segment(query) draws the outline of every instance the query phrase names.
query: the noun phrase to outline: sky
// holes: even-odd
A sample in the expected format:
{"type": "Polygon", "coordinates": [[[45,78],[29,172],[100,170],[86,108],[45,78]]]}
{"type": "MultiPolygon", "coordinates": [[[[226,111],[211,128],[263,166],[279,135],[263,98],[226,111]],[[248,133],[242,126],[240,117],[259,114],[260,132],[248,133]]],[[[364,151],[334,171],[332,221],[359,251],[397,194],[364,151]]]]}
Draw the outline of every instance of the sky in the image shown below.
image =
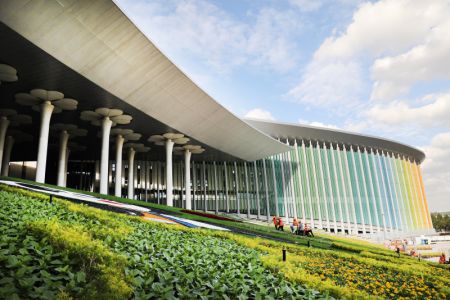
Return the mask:
{"type": "Polygon", "coordinates": [[[217,101],[238,116],[312,125],[339,129],[389,138],[424,150],[427,157],[422,168],[430,211],[450,211],[450,0],[389,0],[375,1],[339,0],[115,0],[118,5],[150,40],[196,83],[217,101]]]}

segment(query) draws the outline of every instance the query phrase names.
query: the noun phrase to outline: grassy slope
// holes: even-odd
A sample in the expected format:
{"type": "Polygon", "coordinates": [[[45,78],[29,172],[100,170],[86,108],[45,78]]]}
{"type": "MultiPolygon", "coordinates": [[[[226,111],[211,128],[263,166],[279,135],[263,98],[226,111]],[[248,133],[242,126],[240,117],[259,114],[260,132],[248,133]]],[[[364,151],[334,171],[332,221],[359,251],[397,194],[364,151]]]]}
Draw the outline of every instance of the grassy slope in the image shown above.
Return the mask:
{"type": "Polygon", "coordinates": [[[318,292],[287,281],[282,274],[272,271],[262,264],[259,252],[227,238],[213,235],[213,231],[189,229],[179,226],[172,226],[146,221],[140,218],[119,214],[69,202],[55,197],[51,205],[47,200],[48,196],[2,185],[0,189],[0,299],[68,299],[72,297],[76,299],[232,299],[304,299],[323,298],[318,292]]]}
{"type": "MultiPolygon", "coordinates": [[[[233,240],[242,245],[262,253],[261,258],[265,267],[276,273],[281,271],[289,281],[310,287],[332,295],[339,298],[367,297],[376,295],[386,298],[417,297],[422,298],[443,299],[450,296],[449,290],[444,287],[450,283],[448,276],[448,268],[436,265],[432,265],[406,257],[397,258],[392,252],[364,242],[342,238],[322,237],[321,239],[328,241],[334,249],[330,250],[317,249],[269,241],[262,238],[250,238],[235,234],[203,230],[187,231],[201,236],[218,237],[233,240]],[[280,256],[282,248],[287,248],[288,254],[288,262],[282,262],[280,256]]],[[[100,218],[100,222],[114,222],[114,219],[122,220],[126,217],[108,212],[106,217],[100,218]]],[[[91,219],[97,219],[97,213],[95,213],[91,219]]],[[[37,196],[46,200],[46,196],[37,196]]],[[[84,207],[73,204],[72,207],[84,207]]],[[[98,212],[99,217],[105,214],[98,212]]],[[[135,245],[127,243],[128,247],[135,245]]]]}
{"type": "MultiPolygon", "coordinates": [[[[283,232],[275,231],[272,225],[265,226],[247,223],[243,223],[228,221],[214,219],[182,212],[180,208],[167,206],[154,203],[117,197],[111,195],[107,195],[68,188],[63,188],[49,184],[42,184],[27,180],[16,178],[0,177],[0,179],[13,180],[33,184],[80,193],[86,194],[123,203],[131,204],[145,207],[172,214],[188,219],[210,223],[224,226],[242,233],[270,238],[281,241],[303,245],[308,245],[308,242],[313,248],[332,249],[348,253],[354,253],[369,252],[376,255],[380,255],[388,257],[395,257],[396,255],[393,251],[386,249],[381,246],[358,240],[344,237],[338,237],[330,235],[318,234],[313,238],[295,236],[287,231],[283,232]]],[[[402,254],[405,259],[409,258],[402,254]]]]}

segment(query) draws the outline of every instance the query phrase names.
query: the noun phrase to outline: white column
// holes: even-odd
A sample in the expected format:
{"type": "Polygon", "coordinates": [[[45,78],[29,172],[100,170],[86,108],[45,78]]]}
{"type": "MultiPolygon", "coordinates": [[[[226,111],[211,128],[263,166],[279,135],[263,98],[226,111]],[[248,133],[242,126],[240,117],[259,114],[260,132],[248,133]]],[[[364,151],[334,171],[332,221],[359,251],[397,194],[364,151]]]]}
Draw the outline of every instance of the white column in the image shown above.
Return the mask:
{"type": "Polygon", "coordinates": [[[314,228],[314,218],[312,206],[312,198],[311,194],[309,173],[307,160],[306,153],[306,149],[305,144],[303,139],[302,141],[302,146],[301,144],[304,162],[305,172],[306,176],[307,194],[309,204],[310,218],[310,224],[311,228],[314,228]]]}
{"type": "Polygon", "coordinates": [[[395,203],[394,194],[392,191],[391,185],[391,181],[389,175],[390,172],[388,162],[386,162],[388,153],[385,156],[382,150],[381,155],[382,156],[386,157],[384,158],[383,158],[385,165],[386,174],[386,178],[388,189],[389,196],[391,205],[392,205],[392,213],[393,215],[391,216],[393,221],[393,228],[394,226],[397,231],[399,227],[398,223],[398,219],[396,215],[395,203]]]}
{"type": "Polygon", "coordinates": [[[172,159],[172,152],[174,144],[175,143],[171,140],[167,140],[165,143],[166,153],[166,199],[167,197],[166,204],[168,206],[173,206],[173,190],[172,159]]]}
{"type": "Polygon", "coordinates": [[[304,224],[306,221],[305,203],[304,198],[303,189],[303,185],[301,173],[300,167],[301,169],[298,151],[298,145],[295,139],[294,144],[295,153],[296,165],[296,170],[298,174],[298,183],[300,190],[300,197],[302,212],[302,219],[304,224]]]}
{"type": "Polygon", "coordinates": [[[425,211],[426,216],[426,220],[427,228],[430,229],[432,228],[431,216],[430,215],[429,210],[426,199],[425,192],[423,188],[423,184],[420,172],[420,168],[418,163],[415,163],[414,166],[416,173],[416,174],[418,181],[418,189],[420,189],[419,193],[421,201],[425,211]]]}
{"type": "Polygon", "coordinates": [[[275,165],[274,161],[275,157],[271,157],[272,170],[273,180],[274,188],[275,206],[275,213],[278,218],[279,216],[278,197],[277,184],[276,178],[275,165]]]}
{"type": "Polygon", "coordinates": [[[123,148],[124,138],[122,135],[118,134],[116,137],[116,166],[115,171],[116,169],[115,176],[115,196],[117,197],[121,197],[122,195],[122,154],[123,148]]]}
{"type": "Polygon", "coordinates": [[[363,208],[362,206],[361,193],[359,185],[359,177],[357,172],[356,163],[354,155],[354,151],[352,146],[350,146],[350,151],[355,179],[355,182],[357,195],[359,206],[359,210],[361,221],[363,235],[366,235],[366,222],[364,216],[363,208]]]}
{"type": "Polygon", "coordinates": [[[260,215],[260,201],[259,188],[259,184],[257,168],[256,161],[254,161],[253,164],[254,164],[254,168],[255,184],[256,199],[257,203],[257,219],[259,220],[261,216],[260,215]]]}
{"type": "Polygon", "coordinates": [[[192,184],[192,193],[193,191],[192,198],[192,204],[193,210],[196,210],[196,193],[197,183],[196,170],[195,163],[193,160],[192,165],[192,175],[193,179],[192,184]]]}
{"type": "Polygon", "coordinates": [[[245,179],[246,191],[246,195],[247,213],[247,218],[250,219],[250,203],[249,186],[248,175],[247,164],[248,163],[244,162],[244,167],[245,179]]]}
{"type": "Polygon", "coordinates": [[[67,145],[69,137],[68,131],[64,130],[60,132],[60,136],[59,155],[58,165],[57,184],[57,185],[63,187],[64,187],[64,176],[66,155],[67,149],[67,145]]]}
{"type": "Polygon", "coordinates": [[[361,178],[363,182],[363,188],[365,199],[366,205],[366,209],[368,216],[369,226],[369,230],[372,235],[374,233],[373,229],[373,225],[369,201],[368,191],[366,183],[366,179],[363,164],[361,151],[358,145],[357,149],[359,162],[361,170],[361,178]]]}
{"type": "MultiPolygon", "coordinates": [[[[380,155],[379,154],[377,149],[376,151],[376,155],[378,162],[381,179],[381,185],[383,188],[385,199],[385,203],[384,207],[386,208],[387,212],[384,211],[384,209],[382,213],[386,218],[386,213],[388,218],[390,230],[392,231],[393,230],[392,221],[390,214],[390,210],[387,202],[388,200],[387,194],[387,190],[385,185],[384,178],[383,170],[382,168],[380,155]]],[[[386,224],[386,219],[385,219],[384,219],[384,220],[386,224]]]]}
{"type": "Polygon", "coordinates": [[[386,156],[388,161],[392,176],[392,188],[394,191],[395,199],[397,207],[397,213],[399,218],[400,224],[396,230],[400,230],[405,231],[406,227],[406,220],[403,219],[403,210],[401,210],[400,205],[399,197],[400,191],[397,191],[397,188],[398,184],[395,184],[399,181],[398,180],[396,172],[393,167],[392,160],[392,154],[386,153],[386,156]]]}
{"type": "Polygon", "coordinates": [[[270,222],[270,205],[268,187],[267,173],[266,168],[265,159],[262,160],[263,164],[264,180],[266,203],[266,209],[267,221],[270,222]]]}
{"type": "MultiPolygon", "coordinates": [[[[297,204],[295,192],[294,180],[294,176],[292,166],[292,157],[291,152],[296,150],[294,150],[294,149],[287,152],[288,164],[288,168],[290,176],[289,178],[289,182],[290,186],[292,203],[293,209],[294,218],[298,219],[297,204]]],[[[290,145],[288,139],[286,142],[287,145],[290,145]]]]}
{"type": "Polygon", "coordinates": [[[157,203],[160,204],[161,204],[161,190],[160,188],[162,179],[161,172],[160,162],[156,162],[155,164],[157,180],[156,182],[157,196],[157,203]]]}
{"type": "Polygon", "coordinates": [[[63,178],[63,187],[66,187],[67,185],[67,175],[68,165],[68,161],[70,153],[70,149],[67,149],[66,151],[64,167],[63,178]]]}
{"type": "MultiPolygon", "coordinates": [[[[204,202],[204,206],[203,208],[206,213],[208,210],[208,202],[207,195],[206,180],[207,182],[206,173],[206,163],[204,160],[202,163],[202,176],[203,190],[204,202]]],[[[208,187],[209,189],[209,186],[208,187]]]]}
{"type": "Polygon", "coordinates": [[[240,215],[240,207],[239,190],[239,178],[238,174],[237,165],[236,161],[234,162],[235,176],[235,182],[236,200],[237,214],[240,215]]]}
{"type": "Polygon", "coordinates": [[[112,122],[109,117],[105,117],[102,121],[102,148],[101,152],[100,173],[100,194],[108,194],[108,173],[109,151],[109,138],[112,122]]]}
{"type": "Polygon", "coordinates": [[[345,163],[348,187],[349,187],[349,192],[350,202],[353,215],[353,217],[355,232],[356,236],[358,233],[358,226],[356,214],[356,211],[354,203],[353,192],[353,188],[351,184],[351,179],[350,175],[349,166],[347,155],[347,151],[344,144],[343,149],[345,163]]]}
{"type": "Polygon", "coordinates": [[[349,212],[349,203],[347,195],[347,188],[344,177],[343,164],[342,155],[342,151],[340,150],[338,144],[337,147],[337,153],[339,164],[340,178],[341,178],[340,182],[342,183],[343,201],[343,204],[345,211],[347,222],[347,226],[349,234],[351,234],[352,229],[351,228],[351,224],[349,212]]]}
{"type": "Polygon", "coordinates": [[[218,214],[219,210],[219,206],[218,189],[217,191],[218,187],[217,170],[216,163],[214,160],[213,164],[214,176],[214,183],[215,201],[215,213],[218,214]]]}
{"type": "Polygon", "coordinates": [[[282,180],[283,198],[283,205],[285,212],[285,223],[288,224],[289,222],[289,213],[287,201],[287,192],[285,179],[284,168],[284,158],[282,153],[280,156],[281,178],[282,180]]]}
{"type": "Polygon", "coordinates": [[[0,119],[0,167],[3,167],[2,160],[3,160],[4,152],[5,138],[8,127],[10,123],[10,121],[4,116],[3,115],[0,119]]]}
{"type": "Polygon", "coordinates": [[[190,166],[191,152],[187,149],[186,148],[184,158],[185,156],[185,206],[187,210],[191,210],[192,208],[191,195],[191,187],[190,170],[190,166]]]}
{"type": "Polygon", "coordinates": [[[335,208],[334,201],[333,188],[332,190],[331,177],[330,171],[329,160],[327,150],[325,142],[323,142],[323,147],[325,155],[326,176],[327,176],[328,188],[330,196],[330,204],[333,216],[334,224],[333,223],[334,228],[334,232],[336,235],[338,231],[337,228],[337,221],[335,208]]]}
{"type": "MultiPolygon", "coordinates": [[[[375,194],[375,190],[374,188],[375,182],[374,182],[371,174],[373,169],[370,164],[368,157],[368,152],[367,148],[364,148],[365,158],[366,164],[368,168],[368,173],[369,181],[370,185],[369,185],[371,192],[372,197],[373,197],[372,201],[374,201],[375,212],[374,210],[376,220],[377,228],[377,232],[381,232],[381,224],[379,224],[379,217],[377,205],[377,200],[375,194]]],[[[371,223],[374,224],[374,222],[371,223]]]]}
{"type": "Polygon", "coordinates": [[[323,228],[322,220],[322,216],[320,203],[319,190],[316,171],[315,163],[316,165],[314,152],[312,143],[310,140],[310,152],[312,163],[312,167],[314,180],[315,192],[317,201],[318,217],[318,228],[321,229],[323,228]]]}
{"type": "MultiPolygon", "coordinates": [[[[335,151],[332,143],[330,146],[331,156],[333,167],[334,182],[335,184],[337,195],[336,193],[338,203],[338,207],[339,211],[340,219],[342,233],[344,233],[345,229],[344,222],[344,217],[342,207],[341,193],[340,182],[337,175],[337,168],[335,156],[335,151]]],[[[340,151],[339,150],[337,145],[336,151],[340,151]]],[[[350,230],[350,228],[347,229],[350,230]]]]}
{"type": "Polygon", "coordinates": [[[226,162],[224,162],[224,166],[225,182],[225,198],[226,208],[226,212],[229,213],[230,205],[230,203],[228,193],[228,177],[227,166],[226,162]]]}
{"type": "Polygon", "coordinates": [[[11,151],[13,147],[15,141],[13,137],[12,136],[8,136],[7,138],[6,136],[6,142],[3,157],[1,171],[1,176],[8,176],[9,174],[9,165],[11,153],[11,151]]]}
{"type": "Polygon", "coordinates": [[[135,184],[134,177],[134,166],[135,150],[131,147],[130,146],[128,153],[128,198],[130,199],[134,199],[134,188],[135,184]]]}
{"type": "Polygon", "coordinates": [[[399,161],[401,172],[402,180],[404,184],[403,183],[403,188],[405,196],[405,201],[410,221],[411,226],[410,227],[410,232],[414,231],[415,229],[415,225],[413,217],[413,212],[412,214],[413,209],[410,202],[409,195],[411,195],[411,189],[405,175],[406,170],[404,164],[404,157],[399,157],[399,161]]]}
{"type": "Polygon", "coordinates": [[[39,141],[38,150],[37,160],[36,175],[36,182],[43,183],[45,182],[46,165],[48,144],[49,128],[51,116],[53,111],[54,107],[49,101],[45,101],[45,102],[41,104],[41,121],[39,141]]]}
{"type": "Polygon", "coordinates": [[[323,170],[320,145],[319,142],[317,142],[316,149],[318,157],[319,173],[320,171],[321,179],[322,191],[324,203],[325,213],[326,217],[327,227],[328,231],[331,231],[330,224],[329,214],[328,210],[327,199],[325,184],[325,179],[323,170]]]}
{"type": "Polygon", "coordinates": [[[414,229],[419,230],[420,228],[420,224],[419,209],[417,201],[417,196],[416,185],[414,182],[412,169],[411,167],[412,163],[408,157],[407,162],[407,166],[409,170],[407,173],[408,173],[408,178],[411,189],[412,195],[412,202],[414,210],[414,215],[416,222],[416,228],[414,229]]]}
{"type": "Polygon", "coordinates": [[[376,184],[379,197],[379,205],[382,217],[383,225],[383,229],[385,234],[387,232],[386,217],[384,212],[384,208],[382,198],[381,190],[381,186],[379,182],[379,179],[376,165],[375,158],[375,154],[373,149],[371,147],[371,154],[373,169],[375,177],[375,182],[376,184]]]}

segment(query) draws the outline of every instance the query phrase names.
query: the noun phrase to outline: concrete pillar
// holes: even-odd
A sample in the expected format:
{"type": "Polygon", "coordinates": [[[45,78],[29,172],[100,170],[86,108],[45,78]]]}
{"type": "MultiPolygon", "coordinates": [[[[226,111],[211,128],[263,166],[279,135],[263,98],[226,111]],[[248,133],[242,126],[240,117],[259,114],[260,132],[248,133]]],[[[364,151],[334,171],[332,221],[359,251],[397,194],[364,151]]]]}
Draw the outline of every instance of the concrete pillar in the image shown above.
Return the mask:
{"type": "Polygon", "coordinates": [[[108,172],[109,150],[109,139],[112,122],[109,117],[104,117],[102,121],[102,147],[101,151],[100,174],[100,194],[108,194],[108,172]]]}
{"type": "Polygon", "coordinates": [[[165,143],[166,153],[166,194],[167,198],[166,203],[167,206],[173,206],[173,185],[172,164],[172,152],[174,144],[173,140],[168,139],[165,143]]]}
{"type": "Polygon", "coordinates": [[[2,162],[4,154],[4,152],[5,138],[8,127],[10,123],[10,121],[4,116],[3,115],[0,119],[0,167],[4,166],[3,165],[2,162]]]}
{"type": "Polygon", "coordinates": [[[190,163],[191,153],[187,148],[185,151],[185,208],[189,210],[193,209],[192,208],[191,195],[191,189],[190,184],[191,186],[190,171],[190,163]]]}
{"type": "Polygon", "coordinates": [[[217,172],[217,168],[215,160],[213,163],[214,179],[214,183],[215,201],[215,213],[218,214],[219,210],[218,193],[218,185],[217,172]]]}
{"type": "Polygon", "coordinates": [[[225,161],[224,162],[224,167],[225,185],[225,200],[226,212],[229,213],[230,209],[230,202],[228,194],[228,176],[227,165],[225,161]]]}
{"type": "Polygon", "coordinates": [[[59,153],[58,166],[57,181],[57,185],[62,187],[66,186],[64,184],[64,175],[66,162],[67,142],[68,144],[69,135],[67,131],[63,129],[60,134],[60,142],[59,153]]]}
{"type": "MultiPolygon", "coordinates": [[[[63,186],[66,187],[67,185],[67,175],[68,165],[68,161],[70,153],[70,149],[67,149],[66,152],[64,167],[63,178],[63,186]]],[[[81,186],[80,187],[81,189],[81,186]]]]}
{"type": "Polygon", "coordinates": [[[270,222],[271,218],[270,209],[270,205],[268,187],[268,183],[266,167],[265,159],[262,160],[263,165],[264,181],[265,192],[266,210],[267,221],[270,222]]]}
{"type": "Polygon", "coordinates": [[[257,166],[255,160],[253,163],[254,169],[255,187],[257,205],[257,218],[258,220],[261,218],[260,211],[261,210],[260,205],[259,185],[257,166]]]}
{"type": "Polygon", "coordinates": [[[247,168],[247,164],[248,163],[244,162],[244,172],[245,178],[246,196],[247,214],[247,218],[250,219],[250,207],[251,203],[250,202],[249,188],[248,173],[247,168]]]}
{"type": "Polygon", "coordinates": [[[128,198],[130,199],[134,199],[134,174],[134,166],[135,150],[131,147],[128,152],[128,198]]]}
{"type": "Polygon", "coordinates": [[[39,140],[37,160],[36,175],[36,182],[43,183],[45,182],[46,164],[48,145],[48,141],[50,121],[51,117],[54,107],[50,101],[46,101],[41,104],[41,122],[39,140]]]}
{"type": "Polygon", "coordinates": [[[13,147],[15,141],[13,137],[12,136],[8,136],[6,139],[6,143],[5,148],[3,153],[3,157],[1,169],[1,176],[8,176],[9,174],[9,166],[11,151],[13,147]]]}
{"type": "Polygon", "coordinates": [[[122,195],[122,152],[123,148],[124,138],[122,135],[118,134],[116,137],[116,166],[115,171],[116,169],[115,176],[115,196],[117,197],[121,197],[122,195]]]}

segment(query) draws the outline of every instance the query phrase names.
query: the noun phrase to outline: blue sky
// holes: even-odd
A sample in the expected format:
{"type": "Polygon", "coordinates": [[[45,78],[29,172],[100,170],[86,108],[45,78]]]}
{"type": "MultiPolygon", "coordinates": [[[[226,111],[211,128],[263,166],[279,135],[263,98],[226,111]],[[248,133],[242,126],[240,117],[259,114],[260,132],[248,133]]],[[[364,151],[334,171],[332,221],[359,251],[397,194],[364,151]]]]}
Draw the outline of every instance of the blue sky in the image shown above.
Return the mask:
{"type": "Polygon", "coordinates": [[[450,42],[450,0],[396,0],[374,1],[344,0],[181,0],[116,0],[118,4],[143,32],[176,64],[201,87],[220,103],[239,116],[259,118],[329,127],[386,137],[412,145],[425,151],[427,158],[423,165],[424,178],[431,211],[450,211],[450,42]]]}

